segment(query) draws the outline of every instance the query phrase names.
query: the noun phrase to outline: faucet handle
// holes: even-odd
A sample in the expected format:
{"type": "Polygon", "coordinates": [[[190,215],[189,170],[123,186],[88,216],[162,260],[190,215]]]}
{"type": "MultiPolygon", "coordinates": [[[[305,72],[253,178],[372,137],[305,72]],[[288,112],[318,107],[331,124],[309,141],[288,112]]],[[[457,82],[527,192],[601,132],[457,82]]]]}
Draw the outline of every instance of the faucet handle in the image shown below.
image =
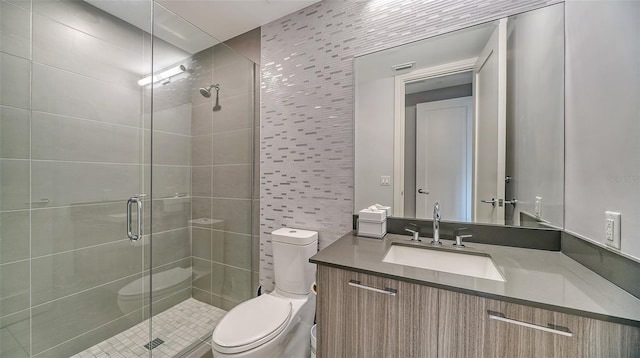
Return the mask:
{"type": "Polygon", "coordinates": [[[455,243],[452,245],[461,248],[466,247],[463,243],[463,239],[465,239],[473,237],[470,231],[466,228],[459,228],[455,230],[455,243]],[[465,231],[470,232],[467,234],[460,234],[465,231]]]}

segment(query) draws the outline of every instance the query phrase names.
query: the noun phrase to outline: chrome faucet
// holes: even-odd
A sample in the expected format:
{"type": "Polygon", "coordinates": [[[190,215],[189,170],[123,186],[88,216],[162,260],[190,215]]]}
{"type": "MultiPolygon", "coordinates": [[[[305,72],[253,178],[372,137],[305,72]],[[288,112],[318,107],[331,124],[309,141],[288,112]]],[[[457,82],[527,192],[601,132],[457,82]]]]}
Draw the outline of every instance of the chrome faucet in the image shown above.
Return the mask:
{"type": "Polygon", "coordinates": [[[441,245],[440,239],[439,236],[439,229],[441,216],[440,211],[440,207],[438,202],[434,202],[433,215],[433,239],[431,242],[432,245],[441,245]]]}

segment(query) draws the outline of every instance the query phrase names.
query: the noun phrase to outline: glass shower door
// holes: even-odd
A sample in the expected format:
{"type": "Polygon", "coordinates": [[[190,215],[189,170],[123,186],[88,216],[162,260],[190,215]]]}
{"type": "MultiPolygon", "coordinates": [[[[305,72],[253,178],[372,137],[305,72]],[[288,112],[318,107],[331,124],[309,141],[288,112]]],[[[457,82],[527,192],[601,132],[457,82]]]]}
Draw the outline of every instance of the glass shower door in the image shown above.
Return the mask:
{"type": "Polygon", "coordinates": [[[199,344],[210,340],[212,331],[227,311],[239,303],[252,297],[253,252],[257,252],[258,237],[252,237],[254,92],[254,63],[159,4],[154,4],[153,65],[155,77],[153,85],[153,115],[151,123],[152,141],[152,235],[150,260],[152,300],[151,307],[151,337],[158,345],[152,351],[154,357],[173,357],[188,351],[199,344]]]}
{"type": "Polygon", "coordinates": [[[150,113],[151,102],[137,82],[151,69],[150,40],[143,29],[152,23],[152,1],[139,1],[136,9],[129,9],[126,21],[111,14],[113,1],[1,1],[0,78],[0,357],[69,357],[89,349],[109,353],[118,352],[131,337],[131,351],[146,357],[149,327],[146,321],[149,295],[148,282],[144,277],[150,215],[132,204],[131,234],[141,236],[134,242],[127,237],[127,200],[136,196],[146,208],[151,185],[149,171],[151,145],[149,132],[145,127],[145,114],[150,113]],[[147,337],[117,336],[135,326],[147,337]]]}
{"type": "Polygon", "coordinates": [[[253,295],[257,279],[257,242],[252,226],[257,195],[254,189],[254,63],[152,1],[67,0],[59,1],[0,1],[0,357],[72,357],[84,354],[135,357],[175,357],[207,339],[225,312],[253,295]]]}

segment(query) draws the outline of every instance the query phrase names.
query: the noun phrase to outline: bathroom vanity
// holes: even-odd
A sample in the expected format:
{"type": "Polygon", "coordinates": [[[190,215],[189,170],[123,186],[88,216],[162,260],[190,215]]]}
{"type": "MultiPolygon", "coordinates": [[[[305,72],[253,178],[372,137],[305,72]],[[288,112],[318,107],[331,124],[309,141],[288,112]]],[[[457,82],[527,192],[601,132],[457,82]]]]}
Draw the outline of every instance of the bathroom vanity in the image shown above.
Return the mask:
{"type": "MultiPolygon", "coordinates": [[[[462,251],[491,258],[504,280],[482,278],[385,262],[385,257],[391,248],[405,246],[418,250],[430,250],[428,243],[408,244],[409,236],[388,234],[384,240],[361,238],[349,233],[310,259],[318,265],[318,357],[640,357],[640,300],[559,252],[469,243],[462,251]]],[[[451,247],[452,241],[443,240],[443,248],[451,247]]]]}

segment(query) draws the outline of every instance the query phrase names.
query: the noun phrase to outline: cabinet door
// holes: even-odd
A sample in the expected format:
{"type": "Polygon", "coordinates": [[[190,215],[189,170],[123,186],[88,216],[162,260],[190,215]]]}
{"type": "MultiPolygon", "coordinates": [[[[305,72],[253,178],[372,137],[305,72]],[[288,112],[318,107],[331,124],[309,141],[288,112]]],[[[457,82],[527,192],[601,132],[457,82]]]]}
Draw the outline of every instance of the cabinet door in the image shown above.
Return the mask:
{"type": "Polygon", "coordinates": [[[322,357],[437,357],[437,289],[324,266],[318,266],[318,297],[317,306],[318,338],[317,356],[322,357]],[[395,295],[385,293],[384,290],[395,290],[395,295]]]}
{"type": "Polygon", "coordinates": [[[439,298],[439,357],[598,357],[640,357],[640,328],[627,326],[526,306],[441,290],[439,298]]]}

